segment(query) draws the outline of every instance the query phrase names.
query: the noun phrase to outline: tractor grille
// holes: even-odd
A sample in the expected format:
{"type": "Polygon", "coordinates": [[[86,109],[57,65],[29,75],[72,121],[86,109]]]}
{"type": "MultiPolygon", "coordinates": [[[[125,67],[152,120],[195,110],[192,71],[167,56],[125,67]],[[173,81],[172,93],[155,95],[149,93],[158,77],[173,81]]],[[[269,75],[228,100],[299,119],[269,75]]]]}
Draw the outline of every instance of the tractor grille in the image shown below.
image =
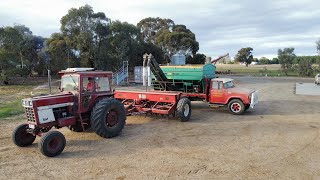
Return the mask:
{"type": "Polygon", "coordinates": [[[35,121],[35,117],[34,113],[33,108],[27,107],[25,107],[25,111],[27,118],[28,121],[33,122],[37,122],[35,121]]]}

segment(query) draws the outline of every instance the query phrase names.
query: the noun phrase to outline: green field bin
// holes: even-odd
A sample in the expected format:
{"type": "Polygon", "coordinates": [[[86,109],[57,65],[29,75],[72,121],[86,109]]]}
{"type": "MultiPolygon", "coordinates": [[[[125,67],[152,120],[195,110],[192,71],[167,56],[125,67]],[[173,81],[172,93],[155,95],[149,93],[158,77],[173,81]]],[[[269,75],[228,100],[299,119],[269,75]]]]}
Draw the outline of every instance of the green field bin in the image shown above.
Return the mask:
{"type": "Polygon", "coordinates": [[[160,66],[162,70],[168,79],[173,80],[193,81],[201,81],[202,79],[209,78],[213,78],[215,77],[215,73],[216,67],[212,64],[207,64],[203,65],[195,65],[175,66],[160,66]]]}
{"type": "MultiPolygon", "coordinates": [[[[179,91],[190,92],[204,92],[205,86],[205,79],[208,78],[210,79],[215,78],[215,73],[216,67],[212,64],[207,64],[203,65],[191,65],[169,66],[160,66],[160,67],[166,76],[168,80],[168,84],[172,84],[173,85],[175,90],[179,91]]],[[[159,86],[159,83],[155,82],[153,82],[154,88],[156,90],[165,90],[159,86]]],[[[155,80],[154,77],[153,75],[153,80],[155,80]]]]}

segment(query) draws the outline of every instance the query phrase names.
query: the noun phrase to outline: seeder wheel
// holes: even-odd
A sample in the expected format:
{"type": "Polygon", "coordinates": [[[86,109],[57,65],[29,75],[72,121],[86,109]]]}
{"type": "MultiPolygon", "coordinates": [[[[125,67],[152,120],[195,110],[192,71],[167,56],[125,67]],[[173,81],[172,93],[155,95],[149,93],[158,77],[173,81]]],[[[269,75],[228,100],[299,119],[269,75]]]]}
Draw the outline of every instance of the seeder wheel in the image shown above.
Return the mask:
{"type": "Polygon", "coordinates": [[[181,121],[184,122],[189,121],[191,114],[191,101],[187,98],[181,98],[178,102],[177,107],[176,114],[181,121]]]}

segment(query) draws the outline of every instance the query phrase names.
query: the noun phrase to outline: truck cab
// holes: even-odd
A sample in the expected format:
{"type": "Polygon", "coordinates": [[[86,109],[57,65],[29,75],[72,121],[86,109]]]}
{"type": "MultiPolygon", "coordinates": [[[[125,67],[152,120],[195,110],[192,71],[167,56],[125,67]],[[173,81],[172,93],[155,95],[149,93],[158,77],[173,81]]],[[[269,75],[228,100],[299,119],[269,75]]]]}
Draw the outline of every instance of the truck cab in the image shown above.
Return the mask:
{"type": "Polygon", "coordinates": [[[243,114],[247,109],[252,108],[258,103],[258,92],[256,91],[243,88],[238,88],[235,84],[233,79],[227,78],[215,78],[210,80],[209,94],[208,100],[210,105],[214,107],[225,106],[227,106],[229,110],[232,114],[243,114]]]}

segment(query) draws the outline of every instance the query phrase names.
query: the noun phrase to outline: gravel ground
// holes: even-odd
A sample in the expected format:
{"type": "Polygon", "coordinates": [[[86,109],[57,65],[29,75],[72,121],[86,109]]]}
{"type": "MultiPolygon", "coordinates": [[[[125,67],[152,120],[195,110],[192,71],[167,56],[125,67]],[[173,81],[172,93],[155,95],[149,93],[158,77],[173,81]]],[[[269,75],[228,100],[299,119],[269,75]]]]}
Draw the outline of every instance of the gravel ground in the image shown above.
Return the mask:
{"type": "Polygon", "coordinates": [[[93,132],[79,133],[72,132],[65,128],[60,129],[67,139],[67,145],[64,151],[60,156],[53,158],[44,157],[38,150],[39,137],[32,146],[25,148],[16,147],[11,141],[11,133],[17,125],[24,122],[23,115],[6,120],[0,120],[0,179],[139,179],[320,179],[320,140],[319,136],[320,120],[320,96],[294,95],[294,85],[298,82],[312,83],[312,79],[308,79],[256,77],[234,77],[239,86],[257,89],[260,93],[260,101],[256,108],[240,116],[231,115],[226,110],[209,108],[204,102],[192,102],[192,116],[189,122],[182,123],[177,120],[159,117],[131,116],[127,118],[127,125],[120,136],[110,139],[103,139],[93,132]]]}

